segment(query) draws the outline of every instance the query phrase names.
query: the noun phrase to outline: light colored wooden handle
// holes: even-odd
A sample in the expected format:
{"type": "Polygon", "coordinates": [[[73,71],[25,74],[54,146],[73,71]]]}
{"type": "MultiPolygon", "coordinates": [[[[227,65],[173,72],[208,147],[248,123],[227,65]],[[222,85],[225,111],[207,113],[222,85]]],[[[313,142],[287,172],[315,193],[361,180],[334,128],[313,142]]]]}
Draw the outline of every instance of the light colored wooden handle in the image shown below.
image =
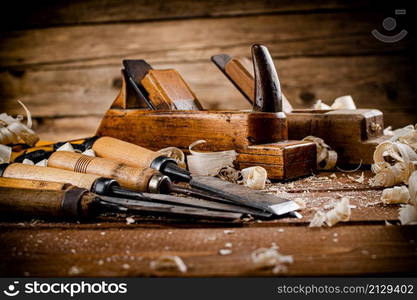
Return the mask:
{"type": "Polygon", "coordinates": [[[225,70],[227,74],[239,87],[246,96],[253,101],[255,92],[254,75],[252,62],[246,57],[242,57],[238,56],[240,57],[235,57],[230,60],[225,66],[225,70]]]}
{"type": "Polygon", "coordinates": [[[88,156],[73,152],[58,151],[52,154],[48,160],[48,166],[61,169],[82,173],[94,174],[103,177],[107,177],[115,179],[121,186],[137,191],[146,192],[148,191],[148,184],[150,180],[155,174],[159,174],[159,172],[150,168],[139,169],[141,168],[130,167],[123,163],[103,158],[88,156]]]}
{"type": "Polygon", "coordinates": [[[22,179],[10,178],[0,177],[0,187],[19,188],[29,189],[50,190],[62,190],[66,189],[70,186],[69,184],[54,182],[46,181],[32,180],[22,179]]]}
{"type": "Polygon", "coordinates": [[[13,163],[6,168],[3,174],[3,177],[10,178],[18,178],[22,179],[35,180],[48,181],[62,183],[69,183],[75,186],[89,190],[92,188],[93,184],[100,176],[89,174],[82,174],[60,169],[47,167],[42,167],[38,166],[28,165],[17,163],[13,163]]]}
{"type": "Polygon", "coordinates": [[[95,141],[92,148],[95,152],[97,156],[109,159],[114,161],[123,163],[129,166],[138,168],[142,169],[150,167],[151,164],[155,158],[162,156],[161,154],[133,144],[115,138],[109,137],[101,137],[95,141]]]}
{"type": "Polygon", "coordinates": [[[158,110],[201,110],[202,107],[197,98],[185,81],[177,71],[173,69],[161,70],[156,70],[154,69],[149,71],[147,75],[142,79],[141,83],[148,93],[151,101],[158,110]]]}

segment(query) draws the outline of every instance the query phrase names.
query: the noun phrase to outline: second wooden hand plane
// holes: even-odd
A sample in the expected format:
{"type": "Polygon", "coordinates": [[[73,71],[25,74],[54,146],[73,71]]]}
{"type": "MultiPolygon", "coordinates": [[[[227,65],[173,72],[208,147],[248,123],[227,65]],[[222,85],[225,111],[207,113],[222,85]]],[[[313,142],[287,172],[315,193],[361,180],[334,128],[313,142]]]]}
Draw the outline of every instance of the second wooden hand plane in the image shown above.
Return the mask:
{"type": "MultiPolygon", "coordinates": [[[[342,164],[372,164],[375,147],[381,142],[387,139],[383,134],[383,115],[381,111],[374,109],[334,110],[293,109],[288,101],[284,97],[284,104],[287,108],[286,112],[288,123],[288,135],[290,139],[302,139],[307,136],[311,135],[320,137],[338,153],[338,162],[342,164]]],[[[231,57],[226,54],[221,54],[210,57],[212,61],[234,85],[251,104],[254,102],[256,74],[249,59],[245,57],[231,57]]]]}
{"type": "Polygon", "coordinates": [[[124,61],[125,68],[122,72],[122,88],[118,96],[106,113],[97,131],[97,135],[114,137],[149,149],[156,150],[174,145],[187,153],[190,143],[203,139],[207,141],[200,149],[207,151],[218,151],[234,149],[238,152],[237,163],[239,168],[254,166],[262,166],[268,171],[268,178],[284,180],[309,175],[316,170],[316,149],[313,143],[294,140],[288,140],[288,132],[286,116],[282,111],[282,101],[279,90],[280,86],[276,73],[271,72],[271,59],[263,47],[259,46],[254,51],[254,55],[257,59],[257,83],[256,87],[257,99],[251,112],[235,111],[215,111],[201,110],[201,104],[185,82],[175,70],[155,70],[142,60],[135,61],[129,60],[124,61]]]}

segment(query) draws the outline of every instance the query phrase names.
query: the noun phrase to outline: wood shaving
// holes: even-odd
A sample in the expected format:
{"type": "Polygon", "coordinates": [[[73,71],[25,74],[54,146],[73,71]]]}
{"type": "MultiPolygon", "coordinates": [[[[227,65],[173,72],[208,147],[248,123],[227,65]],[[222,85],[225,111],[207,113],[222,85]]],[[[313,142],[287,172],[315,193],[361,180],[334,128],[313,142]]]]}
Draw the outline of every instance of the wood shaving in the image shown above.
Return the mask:
{"type": "Polygon", "coordinates": [[[252,261],[255,266],[255,268],[259,269],[272,268],[272,272],[275,274],[288,271],[287,270],[286,264],[291,264],[295,261],[291,255],[283,255],[277,251],[277,247],[273,247],[269,248],[261,248],[257,249],[251,253],[251,257],[252,261]]]}
{"type": "Polygon", "coordinates": [[[68,275],[72,276],[74,275],[78,275],[84,270],[81,268],[76,266],[72,266],[68,271],[68,275]]]}
{"type": "Polygon", "coordinates": [[[12,150],[12,148],[5,145],[0,144],[0,164],[7,163],[11,162],[10,161],[12,150]]]}
{"type": "Polygon", "coordinates": [[[126,217],[126,224],[134,224],[135,223],[135,219],[132,217],[126,217]]]}
{"type": "Polygon", "coordinates": [[[296,198],[292,200],[299,206],[299,209],[305,209],[306,207],[306,201],[304,199],[300,198],[296,198]]]}
{"type": "Polygon", "coordinates": [[[191,154],[187,156],[188,166],[191,173],[196,175],[211,176],[216,176],[222,168],[228,166],[232,167],[233,163],[237,156],[236,151],[232,150],[223,151],[215,152],[198,152],[191,149],[196,146],[207,142],[204,140],[199,140],[194,142],[189,146],[189,150],[191,154]]]}
{"type": "Polygon", "coordinates": [[[48,160],[46,159],[44,159],[35,164],[37,166],[47,167],[47,164],[48,160]]]}
{"type": "Polygon", "coordinates": [[[313,136],[308,136],[303,139],[303,141],[308,141],[312,142],[316,144],[317,154],[317,163],[318,169],[323,170],[328,170],[332,169],[336,166],[337,160],[337,153],[330,148],[324,141],[323,139],[313,136]]]}
{"type": "Polygon", "coordinates": [[[410,195],[408,190],[406,186],[396,186],[396,187],[384,189],[382,194],[381,199],[384,204],[407,204],[410,199],[410,195]]]}
{"type": "Polygon", "coordinates": [[[408,189],[410,198],[409,202],[411,203],[408,205],[402,205],[400,209],[399,210],[399,218],[402,225],[406,225],[417,224],[417,171],[416,171],[411,174],[411,175],[409,179],[409,185],[408,189]]]}
{"type": "Polygon", "coordinates": [[[25,158],[22,162],[22,164],[30,165],[34,165],[34,162],[30,160],[25,158]]]}
{"type": "Polygon", "coordinates": [[[13,144],[17,143],[21,140],[30,146],[34,146],[39,140],[39,138],[33,130],[31,129],[32,125],[32,119],[30,111],[27,108],[21,101],[18,101],[25,111],[27,117],[27,121],[26,125],[21,122],[23,118],[22,116],[18,116],[14,118],[5,113],[0,114],[0,144],[6,145],[7,144],[13,144]]]}
{"type": "Polygon", "coordinates": [[[349,95],[345,95],[347,96],[342,96],[335,99],[332,105],[330,106],[324,103],[320,99],[314,104],[313,108],[317,110],[323,110],[336,109],[334,110],[343,109],[347,109],[351,110],[356,109],[356,106],[354,102],[352,97],[349,95]]]}
{"type": "Polygon", "coordinates": [[[389,127],[384,132],[392,137],[389,140],[381,143],[376,147],[373,157],[374,159],[374,163],[371,168],[375,175],[371,183],[372,185],[389,187],[403,183],[407,184],[410,176],[417,168],[417,133],[416,126],[410,125],[392,131],[389,127]]]}
{"type": "Polygon", "coordinates": [[[164,148],[158,151],[159,152],[164,155],[168,157],[173,158],[181,168],[186,168],[185,155],[181,149],[174,147],[166,147],[168,148],[164,148]]]}
{"type": "Polygon", "coordinates": [[[69,142],[65,143],[55,150],[58,151],[62,151],[75,152],[75,151],[72,145],[69,142]]]}
{"type": "Polygon", "coordinates": [[[365,180],[364,175],[364,173],[362,172],[360,177],[356,178],[355,181],[359,183],[364,183],[364,178],[365,180]]]}
{"type": "Polygon", "coordinates": [[[228,166],[226,166],[220,170],[218,175],[216,176],[219,177],[219,178],[233,183],[237,183],[242,180],[242,176],[241,172],[232,167],[228,166]]]}
{"type": "Polygon", "coordinates": [[[316,227],[321,227],[324,225],[327,218],[326,215],[326,213],[320,210],[318,211],[317,211],[313,217],[310,222],[309,227],[313,228],[316,227]]]}
{"type": "Polygon", "coordinates": [[[232,250],[230,249],[220,249],[219,252],[219,254],[223,256],[232,254],[232,250]]]}
{"type": "Polygon", "coordinates": [[[262,167],[258,166],[255,166],[247,168],[241,170],[243,184],[248,187],[254,189],[264,189],[266,184],[267,178],[267,171],[262,167]]]}
{"type": "Polygon", "coordinates": [[[92,149],[89,149],[85,150],[85,151],[80,154],[82,154],[87,156],[96,157],[95,151],[92,149]]]}
{"type": "Polygon", "coordinates": [[[188,268],[181,258],[178,256],[165,255],[161,256],[155,260],[151,261],[150,266],[151,269],[156,270],[177,270],[181,272],[182,273],[186,273],[188,268]]]}
{"type": "Polygon", "coordinates": [[[341,221],[345,222],[350,220],[351,214],[351,207],[349,203],[349,199],[347,197],[343,197],[340,201],[333,205],[335,207],[326,213],[320,210],[315,214],[310,222],[309,227],[321,227],[325,224],[330,227],[334,226],[336,224],[341,221]]]}

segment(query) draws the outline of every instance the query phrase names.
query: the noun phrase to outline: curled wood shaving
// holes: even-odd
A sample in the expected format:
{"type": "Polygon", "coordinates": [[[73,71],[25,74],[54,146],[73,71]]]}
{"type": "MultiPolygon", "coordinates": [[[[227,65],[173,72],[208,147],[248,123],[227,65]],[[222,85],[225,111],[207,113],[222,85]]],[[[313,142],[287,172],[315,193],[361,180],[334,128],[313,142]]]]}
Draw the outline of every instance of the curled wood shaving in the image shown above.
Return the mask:
{"type": "Polygon", "coordinates": [[[47,164],[48,160],[46,159],[44,159],[35,164],[37,166],[47,167],[47,164]]]}
{"type": "Polygon", "coordinates": [[[0,144],[0,164],[7,163],[11,162],[10,161],[12,150],[12,148],[5,145],[0,144]]]}
{"type": "Polygon", "coordinates": [[[321,99],[320,99],[314,104],[313,108],[317,110],[328,110],[332,108],[328,105],[324,103],[323,103],[321,99]]]}
{"type": "Polygon", "coordinates": [[[336,166],[337,160],[337,153],[330,148],[324,141],[323,139],[313,136],[308,136],[303,139],[303,141],[308,141],[312,142],[316,144],[317,154],[317,163],[318,169],[324,170],[328,170],[332,169],[336,166]]]}
{"type": "Polygon", "coordinates": [[[399,218],[402,225],[406,225],[417,224],[417,171],[414,171],[411,175],[409,179],[409,185],[408,190],[410,198],[409,203],[411,204],[407,205],[402,205],[402,206],[399,210],[399,218]]]}
{"type": "Polygon", "coordinates": [[[272,272],[275,274],[282,272],[286,272],[287,268],[285,264],[291,264],[295,261],[291,255],[283,255],[278,252],[277,247],[273,247],[269,248],[259,248],[252,252],[251,257],[252,261],[256,268],[261,269],[268,268],[272,268],[272,272]]]}
{"type": "Polygon", "coordinates": [[[264,189],[267,179],[267,172],[264,167],[257,166],[253,166],[255,167],[249,167],[241,170],[241,172],[243,179],[243,184],[248,187],[254,189],[264,189]]]}
{"type": "Polygon", "coordinates": [[[376,174],[372,180],[371,184],[375,186],[383,186],[388,187],[403,183],[407,184],[410,176],[417,168],[417,132],[416,127],[412,125],[409,125],[393,131],[388,127],[385,131],[386,134],[391,135],[391,138],[387,141],[380,143],[376,148],[373,155],[374,163],[371,168],[374,173],[376,174]]]}
{"type": "Polygon", "coordinates": [[[222,179],[233,183],[237,183],[242,179],[242,175],[241,172],[232,167],[228,166],[226,166],[220,170],[218,175],[216,176],[222,179]]]}
{"type": "Polygon", "coordinates": [[[10,116],[5,113],[0,114],[0,144],[14,144],[19,142],[19,140],[23,140],[27,145],[34,146],[39,139],[39,138],[31,128],[32,124],[32,119],[30,111],[27,108],[21,101],[18,101],[25,111],[27,116],[27,121],[26,125],[21,122],[23,118],[22,116],[18,116],[14,118],[10,116]]]}
{"type": "Polygon", "coordinates": [[[215,152],[200,152],[192,150],[192,148],[200,144],[206,143],[206,140],[199,140],[194,142],[189,146],[189,150],[191,154],[187,156],[188,166],[191,173],[197,175],[212,176],[216,176],[222,168],[228,166],[232,167],[233,163],[237,156],[236,151],[232,150],[223,151],[215,152]]]}
{"type": "Polygon", "coordinates": [[[330,106],[322,102],[322,100],[316,100],[318,101],[314,104],[313,108],[317,110],[321,110],[336,109],[334,110],[341,109],[356,109],[356,106],[351,96],[349,95],[345,95],[347,96],[342,96],[335,99],[332,105],[330,106]]]}
{"type": "Polygon", "coordinates": [[[165,255],[161,256],[155,260],[151,261],[150,265],[151,269],[156,270],[177,270],[181,272],[182,273],[186,273],[187,271],[187,266],[179,256],[178,256],[165,255]]]}
{"type": "Polygon", "coordinates": [[[174,159],[181,168],[186,168],[185,157],[185,155],[181,149],[174,147],[166,147],[168,148],[159,149],[161,150],[157,151],[166,156],[174,159]]]}
{"type": "Polygon", "coordinates": [[[88,149],[83,152],[81,153],[84,155],[90,156],[92,157],[96,157],[95,151],[92,149],[88,149]]]}
{"type": "Polygon", "coordinates": [[[384,189],[382,194],[381,199],[384,204],[404,204],[409,202],[410,196],[409,192],[406,186],[396,186],[396,187],[384,189]]]}
{"type": "Polygon", "coordinates": [[[57,147],[56,151],[62,151],[75,152],[75,150],[72,145],[68,142],[62,145],[58,148],[57,147]]]}
{"type": "Polygon", "coordinates": [[[30,165],[34,165],[34,162],[31,160],[25,158],[22,162],[22,164],[30,165]]]}
{"type": "Polygon", "coordinates": [[[351,214],[351,207],[349,203],[349,199],[347,197],[343,197],[341,200],[334,205],[334,208],[326,213],[320,210],[315,214],[310,222],[309,227],[320,227],[326,224],[330,227],[334,226],[336,224],[341,221],[345,222],[350,220],[351,214]]]}

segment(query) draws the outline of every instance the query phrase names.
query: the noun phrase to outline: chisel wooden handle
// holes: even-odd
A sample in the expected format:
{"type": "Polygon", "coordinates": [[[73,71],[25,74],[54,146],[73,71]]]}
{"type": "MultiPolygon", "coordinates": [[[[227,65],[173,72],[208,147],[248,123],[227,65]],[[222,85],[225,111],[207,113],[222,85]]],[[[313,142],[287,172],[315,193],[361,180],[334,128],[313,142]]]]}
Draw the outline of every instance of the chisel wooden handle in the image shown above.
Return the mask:
{"type": "Polygon", "coordinates": [[[84,174],[53,168],[28,165],[18,163],[14,163],[7,166],[4,170],[2,176],[8,178],[16,178],[34,180],[38,180],[55,182],[64,183],[69,183],[75,186],[89,190],[93,188],[95,181],[101,177],[96,175],[90,174],[84,174]]]}
{"type": "Polygon", "coordinates": [[[152,162],[158,157],[162,156],[161,154],[139,146],[120,140],[110,137],[101,137],[95,141],[92,147],[95,152],[97,156],[123,163],[127,165],[143,169],[151,166],[152,162]]]}
{"type": "Polygon", "coordinates": [[[146,192],[150,191],[150,184],[152,180],[158,180],[163,175],[151,168],[136,168],[128,166],[126,164],[103,158],[88,156],[73,152],[58,151],[60,152],[55,152],[48,158],[48,167],[57,168],[82,173],[93,174],[114,179],[123,187],[136,191],[146,192]]]}
{"type": "Polygon", "coordinates": [[[64,190],[72,186],[71,184],[62,183],[46,181],[34,180],[22,179],[10,178],[0,177],[0,187],[19,188],[31,189],[48,190],[64,190]]]}
{"type": "Polygon", "coordinates": [[[84,189],[78,188],[72,188],[64,191],[46,190],[22,189],[16,188],[0,187],[0,214],[5,215],[23,215],[33,217],[49,217],[47,218],[58,217],[75,218],[77,219],[87,217],[92,213],[92,206],[97,196],[84,189]]]}

